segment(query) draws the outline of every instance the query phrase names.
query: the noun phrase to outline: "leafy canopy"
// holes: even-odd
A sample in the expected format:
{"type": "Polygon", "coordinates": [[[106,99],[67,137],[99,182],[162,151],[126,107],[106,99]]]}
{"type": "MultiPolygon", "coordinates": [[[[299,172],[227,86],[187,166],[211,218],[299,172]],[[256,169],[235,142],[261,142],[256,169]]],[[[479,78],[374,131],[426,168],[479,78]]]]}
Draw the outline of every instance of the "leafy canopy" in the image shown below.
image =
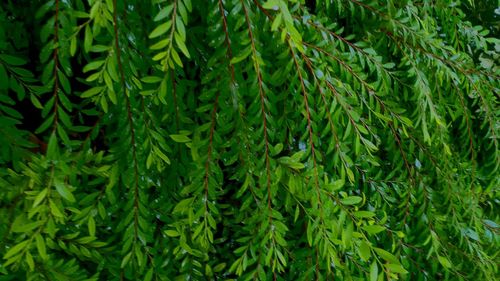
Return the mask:
{"type": "Polygon", "coordinates": [[[498,273],[500,160],[498,108],[500,43],[494,21],[474,26],[481,17],[468,18],[464,10],[476,11],[475,1],[273,0],[92,0],[8,1],[0,4],[0,255],[0,280],[486,280],[494,280],[498,273]]]}

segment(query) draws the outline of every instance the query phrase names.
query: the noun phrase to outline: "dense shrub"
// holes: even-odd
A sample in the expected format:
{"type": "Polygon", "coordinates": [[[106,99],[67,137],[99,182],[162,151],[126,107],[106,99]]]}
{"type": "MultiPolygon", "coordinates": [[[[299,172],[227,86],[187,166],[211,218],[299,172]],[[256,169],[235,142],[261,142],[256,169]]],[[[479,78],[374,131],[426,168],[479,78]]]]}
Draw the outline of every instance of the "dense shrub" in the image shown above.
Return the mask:
{"type": "Polygon", "coordinates": [[[499,220],[499,49],[494,1],[318,0],[154,0],[150,1],[82,0],[19,1],[3,0],[0,5],[0,219],[0,280],[457,280],[494,280],[498,276],[499,220]],[[486,11],[483,18],[475,9],[486,11]]]}

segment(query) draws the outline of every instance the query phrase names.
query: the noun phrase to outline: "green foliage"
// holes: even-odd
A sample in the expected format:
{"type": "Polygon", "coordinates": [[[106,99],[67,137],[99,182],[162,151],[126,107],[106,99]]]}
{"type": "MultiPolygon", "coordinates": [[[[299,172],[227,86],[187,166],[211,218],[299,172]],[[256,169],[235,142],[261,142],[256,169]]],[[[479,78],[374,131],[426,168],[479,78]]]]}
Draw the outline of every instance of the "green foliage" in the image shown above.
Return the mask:
{"type": "Polygon", "coordinates": [[[488,33],[495,28],[491,19],[482,26],[477,12],[469,19],[462,10],[485,9],[475,1],[273,0],[161,0],[142,1],[91,0],[7,1],[0,6],[0,280],[494,280],[498,276],[500,156],[499,137],[499,39],[488,33]]]}

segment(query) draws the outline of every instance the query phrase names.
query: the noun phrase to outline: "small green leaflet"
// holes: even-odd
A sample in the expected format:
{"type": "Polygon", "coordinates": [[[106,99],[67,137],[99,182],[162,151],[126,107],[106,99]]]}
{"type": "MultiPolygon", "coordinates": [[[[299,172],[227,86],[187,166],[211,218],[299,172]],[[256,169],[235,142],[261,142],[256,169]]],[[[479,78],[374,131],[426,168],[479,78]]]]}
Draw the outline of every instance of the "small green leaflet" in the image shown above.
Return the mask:
{"type": "Polygon", "coordinates": [[[96,235],[96,226],[95,221],[93,217],[94,216],[89,216],[88,223],[88,228],[89,234],[92,238],[93,237],[96,235]]]}
{"type": "Polygon", "coordinates": [[[153,268],[150,268],[146,274],[143,280],[144,281],[151,281],[153,277],[153,272],[154,274],[153,268]]]}
{"type": "Polygon", "coordinates": [[[183,143],[190,142],[191,140],[190,138],[185,135],[177,134],[173,134],[169,136],[176,142],[183,143]]]}
{"type": "Polygon", "coordinates": [[[56,217],[62,217],[60,218],[64,217],[64,216],[60,210],[55,203],[51,200],[49,200],[49,206],[52,214],[56,217]]]}
{"type": "Polygon", "coordinates": [[[129,252],[122,260],[120,268],[124,268],[128,263],[132,255],[132,252],[129,252]]]}
{"type": "Polygon", "coordinates": [[[375,216],[375,213],[368,211],[356,211],[355,213],[354,211],[354,216],[358,218],[370,218],[375,216]]]}
{"type": "Polygon", "coordinates": [[[26,61],[23,59],[19,58],[15,56],[4,54],[0,54],[0,60],[1,60],[10,65],[15,66],[20,66],[26,64],[26,61]]]}
{"type": "Polygon", "coordinates": [[[452,266],[450,262],[446,257],[442,256],[439,256],[438,254],[438,260],[443,267],[447,268],[451,268],[452,266]]]}
{"type": "Polygon", "coordinates": [[[70,190],[69,190],[65,184],[55,179],[54,184],[58,193],[65,199],[70,202],[74,202],[76,201],[73,195],[70,190]]]}
{"type": "Polygon", "coordinates": [[[326,185],[326,188],[331,192],[339,190],[344,186],[345,182],[343,179],[339,179],[335,181],[326,185]]]}
{"type": "Polygon", "coordinates": [[[277,10],[279,9],[280,0],[269,0],[263,4],[262,7],[266,9],[277,10]]]}
{"type": "Polygon", "coordinates": [[[277,15],[272,24],[271,30],[273,31],[277,31],[282,21],[282,15],[281,13],[277,15]]]}
{"type": "Polygon", "coordinates": [[[90,71],[93,70],[97,69],[102,66],[105,62],[105,60],[99,60],[97,61],[93,61],[89,63],[83,68],[83,72],[85,73],[90,71]]]}
{"type": "Polygon", "coordinates": [[[4,259],[8,259],[18,253],[25,248],[26,244],[27,246],[28,242],[30,242],[29,240],[24,240],[26,241],[21,242],[13,247],[4,255],[4,259]]]}
{"type": "Polygon", "coordinates": [[[104,90],[104,87],[93,87],[95,88],[90,88],[90,89],[82,93],[81,96],[83,98],[88,98],[94,96],[98,94],[103,90],[104,90]]]}
{"type": "Polygon", "coordinates": [[[150,49],[153,50],[159,50],[164,48],[169,44],[170,40],[168,38],[164,38],[166,39],[161,40],[154,44],[150,46],[150,49]]]}
{"type": "Polygon", "coordinates": [[[362,198],[358,196],[351,196],[344,198],[340,200],[342,204],[347,205],[355,205],[361,202],[362,200],[362,198]]]}
{"type": "Polygon", "coordinates": [[[403,268],[400,264],[386,264],[385,266],[389,271],[397,273],[404,274],[408,273],[408,271],[403,268]]]}
{"type": "Polygon", "coordinates": [[[359,255],[363,260],[368,261],[371,256],[371,253],[370,246],[366,241],[362,241],[359,246],[358,249],[359,255]]]}
{"type": "Polygon", "coordinates": [[[163,78],[155,76],[148,76],[141,78],[141,81],[145,83],[157,83],[163,80],[163,78]]]}
{"type": "Polygon", "coordinates": [[[188,50],[183,40],[177,32],[174,35],[175,41],[178,47],[187,58],[190,58],[190,55],[188,50]]]}
{"type": "Polygon", "coordinates": [[[39,253],[43,260],[46,260],[48,257],[46,251],[46,247],[45,242],[43,238],[39,232],[35,237],[36,243],[37,248],[39,253]]]}
{"type": "Polygon", "coordinates": [[[155,16],[154,21],[159,21],[169,16],[171,12],[173,9],[174,4],[171,4],[166,7],[160,10],[158,14],[155,16]]]}
{"type": "Polygon", "coordinates": [[[378,269],[377,262],[375,261],[373,261],[370,267],[370,281],[377,281],[378,273],[378,269]]]}
{"type": "Polygon", "coordinates": [[[47,147],[47,157],[51,158],[55,158],[57,153],[57,141],[56,132],[52,132],[51,137],[50,135],[49,141],[47,147]]]}
{"type": "Polygon", "coordinates": [[[155,38],[164,34],[169,30],[172,25],[172,22],[170,21],[158,25],[150,34],[149,37],[151,39],[155,38]]]}
{"type": "Polygon", "coordinates": [[[386,228],[382,226],[378,225],[365,225],[367,226],[363,226],[362,229],[369,233],[370,235],[376,234],[385,230],[386,228]]]}
{"type": "Polygon", "coordinates": [[[166,230],[164,231],[167,236],[172,237],[176,237],[181,235],[175,230],[166,230]]]}
{"type": "Polygon", "coordinates": [[[247,47],[247,49],[243,51],[240,55],[232,58],[230,62],[232,64],[237,64],[237,63],[242,61],[248,57],[251,53],[252,51],[251,47],[247,47]]]}
{"type": "Polygon", "coordinates": [[[39,193],[35,198],[34,202],[33,203],[33,208],[39,205],[43,200],[46,196],[48,191],[48,189],[46,188],[39,192],[39,193]]]}
{"type": "Polygon", "coordinates": [[[398,259],[391,253],[380,248],[373,248],[378,255],[385,260],[393,264],[400,264],[398,259]]]}

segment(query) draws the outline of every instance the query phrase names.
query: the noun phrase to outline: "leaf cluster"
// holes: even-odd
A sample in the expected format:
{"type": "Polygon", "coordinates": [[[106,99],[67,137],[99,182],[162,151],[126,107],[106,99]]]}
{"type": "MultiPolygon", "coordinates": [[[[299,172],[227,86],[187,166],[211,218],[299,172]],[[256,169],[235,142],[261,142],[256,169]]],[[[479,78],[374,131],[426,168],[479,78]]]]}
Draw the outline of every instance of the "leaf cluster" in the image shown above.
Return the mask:
{"type": "Polygon", "coordinates": [[[498,276],[500,156],[499,131],[500,42],[490,21],[482,23],[473,11],[485,8],[481,1],[465,1],[283,0],[71,0],[2,1],[0,11],[0,280],[494,280],[498,276]]]}

